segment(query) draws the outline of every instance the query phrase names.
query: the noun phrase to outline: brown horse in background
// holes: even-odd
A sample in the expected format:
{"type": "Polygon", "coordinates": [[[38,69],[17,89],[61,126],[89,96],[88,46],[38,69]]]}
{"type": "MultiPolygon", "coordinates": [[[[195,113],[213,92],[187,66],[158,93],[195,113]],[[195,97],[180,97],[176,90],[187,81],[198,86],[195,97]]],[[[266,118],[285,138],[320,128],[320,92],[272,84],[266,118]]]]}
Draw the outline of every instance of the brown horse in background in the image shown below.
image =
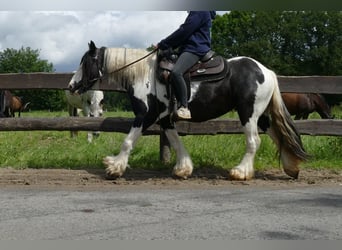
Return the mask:
{"type": "Polygon", "coordinates": [[[21,113],[22,112],[27,109],[28,105],[30,104],[29,102],[25,104],[23,103],[22,98],[19,97],[14,95],[8,90],[5,90],[1,91],[1,113],[2,113],[4,117],[15,117],[15,112],[18,112],[18,117],[20,117],[21,113]]]}
{"type": "Polygon", "coordinates": [[[281,93],[282,97],[285,104],[288,110],[291,115],[295,115],[295,120],[303,119],[307,119],[310,113],[316,112],[320,115],[322,119],[332,119],[331,111],[330,107],[325,100],[325,98],[321,94],[313,93],[281,93]]]}

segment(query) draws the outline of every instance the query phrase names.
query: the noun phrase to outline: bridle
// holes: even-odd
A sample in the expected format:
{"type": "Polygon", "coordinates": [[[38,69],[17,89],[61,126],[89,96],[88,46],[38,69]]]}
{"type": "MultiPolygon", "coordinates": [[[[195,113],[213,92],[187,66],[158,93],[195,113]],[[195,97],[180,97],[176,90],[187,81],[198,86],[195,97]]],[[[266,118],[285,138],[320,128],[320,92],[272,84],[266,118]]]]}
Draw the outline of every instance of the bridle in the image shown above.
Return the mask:
{"type": "MultiPolygon", "coordinates": [[[[92,60],[94,60],[99,70],[99,76],[89,80],[87,78],[86,81],[82,75],[82,80],[75,84],[71,91],[72,92],[78,91],[78,93],[83,93],[90,89],[97,81],[101,82],[104,75],[104,56],[101,57],[101,62],[99,62],[99,52],[105,47],[103,47],[99,49],[96,49],[96,53],[95,56],[92,56],[92,60]]],[[[138,59],[110,72],[107,73],[111,74],[116,73],[131,66],[140,61],[148,57],[154,53],[158,50],[158,48],[154,48],[153,50],[144,56],[138,59]]],[[[84,69],[81,70],[84,71],[84,69]]]]}
{"type": "Polygon", "coordinates": [[[95,61],[96,66],[99,71],[99,76],[92,79],[88,79],[88,77],[84,77],[85,71],[83,67],[84,67],[85,59],[85,55],[82,59],[81,62],[83,63],[82,68],[82,78],[79,82],[75,83],[73,87],[69,90],[73,93],[77,91],[80,94],[85,92],[91,88],[97,81],[102,80],[104,70],[103,67],[103,63],[104,59],[102,55],[101,60],[101,62],[99,62],[100,52],[105,48],[99,48],[101,49],[96,49],[96,52],[94,56],[91,56],[91,60],[95,61]],[[101,66],[102,64],[102,68],[101,66]]]}

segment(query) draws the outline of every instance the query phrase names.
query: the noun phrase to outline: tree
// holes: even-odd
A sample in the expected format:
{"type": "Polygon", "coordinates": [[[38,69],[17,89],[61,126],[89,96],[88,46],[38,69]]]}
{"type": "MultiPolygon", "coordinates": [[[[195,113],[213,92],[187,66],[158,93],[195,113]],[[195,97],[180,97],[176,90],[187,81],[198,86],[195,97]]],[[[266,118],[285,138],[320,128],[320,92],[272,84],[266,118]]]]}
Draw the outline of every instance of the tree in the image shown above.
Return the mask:
{"type": "MultiPolygon", "coordinates": [[[[19,73],[42,72],[53,72],[53,64],[39,58],[39,50],[34,50],[29,47],[23,48],[23,47],[18,50],[10,48],[5,49],[3,52],[0,52],[0,73],[19,73]]],[[[18,90],[14,91],[15,94],[22,97],[26,102],[30,102],[30,108],[36,110],[62,110],[65,106],[65,101],[64,92],[60,90],[46,90],[18,90]]]]}
{"type": "Polygon", "coordinates": [[[18,73],[41,72],[51,72],[53,69],[53,64],[39,58],[39,50],[33,50],[29,47],[25,48],[21,47],[19,50],[7,48],[2,52],[0,52],[0,73],[18,73]]]}
{"type": "Polygon", "coordinates": [[[342,75],[342,36],[340,32],[342,29],[342,12],[338,11],[232,11],[221,16],[217,16],[213,22],[212,33],[213,49],[220,54],[228,58],[235,56],[249,56],[254,58],[274,70],[277,74],[288,75],[342,75]]]}

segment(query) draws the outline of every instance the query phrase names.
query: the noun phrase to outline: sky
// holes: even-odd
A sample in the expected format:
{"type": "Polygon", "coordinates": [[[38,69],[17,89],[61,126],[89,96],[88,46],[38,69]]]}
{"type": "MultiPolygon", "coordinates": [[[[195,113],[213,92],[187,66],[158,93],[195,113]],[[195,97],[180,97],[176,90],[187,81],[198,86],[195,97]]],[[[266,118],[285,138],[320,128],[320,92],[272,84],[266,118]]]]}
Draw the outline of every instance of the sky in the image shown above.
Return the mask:
{"type": "MultiPolygon", "coordinates": [[[[233,9],[238,7],[243,9],[245,4],[248,8],[260,6],[253,0],[242,0],[238,1],[232,0],[175,0],[171,1],[155,0],[98,0],[94,1],[80,0],[60,0],[56,1],[38,0],[0,0],[1,9],[0,14],[0,52],[8,48],[18,49],[28,47],[39,50],[40,58],[52,63],[56,72],[70,72],[76,70],[82,56],[88,48],[88,41],[93,40],[97,46],[137,48],[145,48],[157,43],[171,33],[181,25],[185,19],[187,14],[185,10],[189,9],[196,10],[221,10],[216,13],[221,14],[226,13],[229,8],[233,9]]],[[[262,2],[269,4],[270,0],[263,0],[262,2]]]]}
{"type": "Polygon", "coordinates": [[[0,51],[10,48],[17,49],[28,47],[39,50],[40,58],[52,63],[56,72],[71,72],[77,69],[82,55],[88,50],[88,41],[93,40],[97,47],[105,46],[110,47],[143,48],[147,48],[152,44],[156,44],[162,39],[171,33],[181,25],[185,19],[187,15],[186,11],[0,11],[0,51]]]}

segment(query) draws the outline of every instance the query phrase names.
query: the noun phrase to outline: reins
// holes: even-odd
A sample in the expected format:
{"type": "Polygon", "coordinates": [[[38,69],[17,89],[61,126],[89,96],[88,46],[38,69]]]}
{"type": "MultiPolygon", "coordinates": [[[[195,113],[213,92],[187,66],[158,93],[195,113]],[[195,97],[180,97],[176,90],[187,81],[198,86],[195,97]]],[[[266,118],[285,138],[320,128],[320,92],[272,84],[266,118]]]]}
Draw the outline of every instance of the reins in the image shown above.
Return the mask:
{"type": "Polygon", "coordinates": [[[157,48],[154,49],[149,53],[142,57],[130,63],[125,65],[120,68],[114,70],[110,72],[107,72],[110,74],[118,72],[138,62],[146,58],[154,53],[159,49],[157,48]]]}

